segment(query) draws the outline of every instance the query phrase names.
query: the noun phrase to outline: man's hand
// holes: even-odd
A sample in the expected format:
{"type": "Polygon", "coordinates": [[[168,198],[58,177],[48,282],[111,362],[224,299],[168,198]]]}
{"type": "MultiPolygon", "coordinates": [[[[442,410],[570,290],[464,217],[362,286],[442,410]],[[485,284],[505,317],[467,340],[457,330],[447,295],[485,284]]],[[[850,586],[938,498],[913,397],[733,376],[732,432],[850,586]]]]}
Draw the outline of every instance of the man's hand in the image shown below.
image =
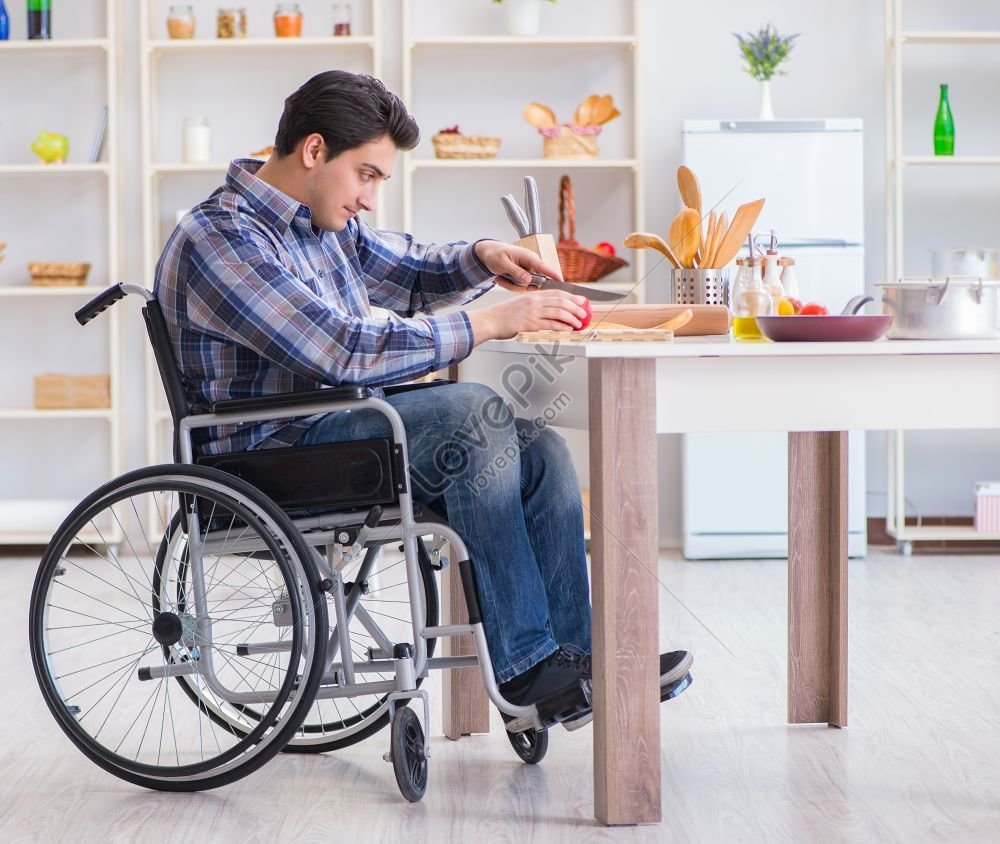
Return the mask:
{"type": "Polygon", "coordinates": [[[531,273],[541,274],[559,281],[564,280],[559,267],[551,267],[543,263],[535,253],[525,248],[490,240],[484,240],[477,243],[475,247],[476,255],[489,271],[498,276],[498,284],[508,290],[523,292],[523,288],[531,282],[531,273]],[[517,283],[506,280],[503,276],[511,276],[517,283]]]}
{"type": "Polygon", "coordinates": [[[467,311],[476,345],[491,339],[508,339],[523,331],[549,330],[568,331],[581,329],[587,312],[583,307],[585,297],[572,295],[560,290],[536,290],[529,294],[506,298],[503,302],[486,307],[467,311]]]}

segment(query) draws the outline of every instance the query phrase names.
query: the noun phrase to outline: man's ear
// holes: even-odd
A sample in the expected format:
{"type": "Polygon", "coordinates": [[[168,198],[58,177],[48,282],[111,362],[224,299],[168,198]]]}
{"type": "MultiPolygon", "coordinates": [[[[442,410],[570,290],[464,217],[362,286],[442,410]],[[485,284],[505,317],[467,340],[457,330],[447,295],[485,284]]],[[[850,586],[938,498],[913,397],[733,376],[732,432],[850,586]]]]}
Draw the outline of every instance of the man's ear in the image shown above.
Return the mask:
{"type": "Polygon", "coordinates": [[[325,144],[322,136],[318,133],[313,133],[306,137],[303,142],[301,152],[301,159],[304,166],[310,169],[325,160],[325,144]]]}

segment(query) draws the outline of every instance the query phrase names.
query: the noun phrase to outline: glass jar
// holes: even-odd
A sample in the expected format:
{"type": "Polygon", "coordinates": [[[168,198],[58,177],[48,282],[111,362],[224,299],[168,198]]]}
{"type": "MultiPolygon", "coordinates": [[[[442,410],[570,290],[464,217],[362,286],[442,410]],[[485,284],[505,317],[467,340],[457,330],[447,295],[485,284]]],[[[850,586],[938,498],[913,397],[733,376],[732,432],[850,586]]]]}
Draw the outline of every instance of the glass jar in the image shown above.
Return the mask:
{"type": "Polygon", "coordinates": [[[278,3],[274,15],[275,37],[301,37],[303,19],[299,3],[278,3]]]}
{"type": "Polygon", "coordinates": [[[167,22],[168,35],[172,39],[192,39],[195,34],[196,22],[192,5],[174,5],[169,7],[167,22]]]}
{"type": "Polygon", "coordinates": [[[351,19],[352,15],[351,4],[348,2],[341,2],[333,4],[333,36],[349,36],[352,34],[351,29],[351,19]]]}
{"type": "Polygon", "coordinates": [[[245,8],[219,8],[217,16],[217,38],[247,38],[247,18],[245,8]]]}
{"type": "Polygon", "coordinates": [[[730,297],[733,316],[733,334],[739,340],[761,340],[762,336],[755,317],[771,315],[772,311],[772,300],[770,294],[764,287],[760,273],[761,261],[755,257],[737,261],[738,269],[730,297]]]}

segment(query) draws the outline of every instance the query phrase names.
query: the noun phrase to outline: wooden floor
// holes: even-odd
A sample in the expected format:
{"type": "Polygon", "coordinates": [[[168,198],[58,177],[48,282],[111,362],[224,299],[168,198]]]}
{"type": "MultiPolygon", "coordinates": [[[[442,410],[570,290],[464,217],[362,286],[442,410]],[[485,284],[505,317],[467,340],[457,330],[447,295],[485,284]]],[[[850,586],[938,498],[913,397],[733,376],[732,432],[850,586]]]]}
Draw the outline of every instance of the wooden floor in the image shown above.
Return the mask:
{"type": "Polygon", "coordinates": [[[436,712],[428,794],[420,804],[406,804],[396,789],[390,765],[382,761],[387,733],[331,757],[281,756],[248,778],[220,790],[192,795],[154,794],[117,780],[89,763],[66,739],[44,707],[30,666],[27,643],[27,610],[35,560],[2,556],[0,676],[3,680],[4,717],[0,721],[0,841],[371,842],[399,841],[496,842],[628,841],[657,842],[996,842],[1000,833],[1000,556],[903,557],[878,552],[850,564],[850,718],[847,730],[785,725],[785,565],[784,561],[683,562],[670,555],[661,561],[661,634],[663,647],[684,645],[696,652],[695,683],[681,698],[662,706],[663,825],[656,827],[601,829],[592,819],[591,727],[573,734],[553,730],[548,758],[538,767],[522,766],[510,749],[495,716],[493,734],[451,742],[441,737],[440,712],[436,712]]]}

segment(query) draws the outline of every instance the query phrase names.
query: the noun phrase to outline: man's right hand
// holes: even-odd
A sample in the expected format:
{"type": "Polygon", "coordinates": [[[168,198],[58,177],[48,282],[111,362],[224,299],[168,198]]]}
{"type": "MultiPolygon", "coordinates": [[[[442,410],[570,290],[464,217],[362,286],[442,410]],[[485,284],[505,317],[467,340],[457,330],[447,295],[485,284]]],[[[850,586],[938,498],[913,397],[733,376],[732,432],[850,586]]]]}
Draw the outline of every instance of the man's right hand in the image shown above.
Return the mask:
{"type": "Polygon", "coordinates": [[[569,294],[564,291],[529,289],[500,303],[483,308],[467,311],[472,327],[475,345],[493,339],[508,339],[523,331],[549,330],[558,331],[581,330],[586,312],[583,307],[585,297],[569,294]]]}

